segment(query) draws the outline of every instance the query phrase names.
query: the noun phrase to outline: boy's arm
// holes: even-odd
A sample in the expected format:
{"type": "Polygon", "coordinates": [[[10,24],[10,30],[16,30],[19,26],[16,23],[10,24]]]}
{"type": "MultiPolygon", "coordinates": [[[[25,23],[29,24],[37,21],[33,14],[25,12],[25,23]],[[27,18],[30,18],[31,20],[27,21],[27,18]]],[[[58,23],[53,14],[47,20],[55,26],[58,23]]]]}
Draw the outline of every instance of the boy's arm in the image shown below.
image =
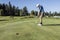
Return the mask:
{"type": "Polygon", "coordinates": [[[39,17],[40,17],[40,13],[41,7],[39,5],[38,16],[39,17]]]}
{"type": "Polygon", "coordinates": [[[38,10],[38,17],[40,17],[40,12],[38,10]]]}

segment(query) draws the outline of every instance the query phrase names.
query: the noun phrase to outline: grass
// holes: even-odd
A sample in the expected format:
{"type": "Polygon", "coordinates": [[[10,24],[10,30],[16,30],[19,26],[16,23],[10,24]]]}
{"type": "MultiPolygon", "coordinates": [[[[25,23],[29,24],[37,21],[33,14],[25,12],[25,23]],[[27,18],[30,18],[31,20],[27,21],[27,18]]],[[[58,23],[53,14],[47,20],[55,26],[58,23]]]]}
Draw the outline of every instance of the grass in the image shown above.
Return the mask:
{"type": "Polygon", "coordinates": [[[44,18],[43,20],[43,24],[45,24],[41,27],[37,25],[39,21],[38,18],[34,18],[22,17],[14,17],[14,19],[12,19],[9,17],[0,17],[0,40],[60,40],[60,19],[52,18],[44,18]],[[18,33],[18,35],[15,34],[18,33]]]}

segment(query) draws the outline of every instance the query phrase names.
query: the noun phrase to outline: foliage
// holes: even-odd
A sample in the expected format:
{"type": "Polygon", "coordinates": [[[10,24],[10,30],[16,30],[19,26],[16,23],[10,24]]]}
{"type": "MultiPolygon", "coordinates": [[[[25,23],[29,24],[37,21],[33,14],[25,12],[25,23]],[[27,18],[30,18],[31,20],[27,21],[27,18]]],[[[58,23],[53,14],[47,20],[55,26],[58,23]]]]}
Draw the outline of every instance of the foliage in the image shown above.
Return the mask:
{"type": "Polygon", "coordinates": [[[13,7],[9,1],[9,4],[3,4],[5,3],[1,4],[0,5],[0,11],[2,9],[4,11],[1,11],[1,15],[4,16],[16,16],[14,15],[19,16],[20,9],[19,8],[14,6],[13,4],[13,7]]]}

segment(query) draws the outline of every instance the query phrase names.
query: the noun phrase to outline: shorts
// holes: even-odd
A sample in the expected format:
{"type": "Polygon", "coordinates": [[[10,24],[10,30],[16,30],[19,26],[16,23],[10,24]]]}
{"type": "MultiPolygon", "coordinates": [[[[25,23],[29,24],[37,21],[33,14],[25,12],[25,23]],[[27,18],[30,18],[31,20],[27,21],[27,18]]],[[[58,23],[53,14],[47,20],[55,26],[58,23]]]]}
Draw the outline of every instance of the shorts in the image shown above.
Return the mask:
{"type": "Polygon", "coordinates": [[[40,12],[40,16],[43,17],[44,17],[44,12],[40,12]]]}

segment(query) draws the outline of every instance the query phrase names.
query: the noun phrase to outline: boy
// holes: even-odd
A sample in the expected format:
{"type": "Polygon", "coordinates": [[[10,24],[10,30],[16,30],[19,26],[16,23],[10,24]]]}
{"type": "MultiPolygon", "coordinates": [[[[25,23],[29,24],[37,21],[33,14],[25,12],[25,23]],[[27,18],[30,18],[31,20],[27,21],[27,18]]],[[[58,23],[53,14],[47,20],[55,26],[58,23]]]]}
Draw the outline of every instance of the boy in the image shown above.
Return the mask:
{"type": "Polygon", "coordinates": [[[37,24],[41,26],[42,24],[42,19],[44,15],[44,10],[43,6],[42,6],[39,4],[38,4],[35,6],[39,9],[38,14],[38,16],[40,20],[40,22],[41,23],[37,24]]]}

